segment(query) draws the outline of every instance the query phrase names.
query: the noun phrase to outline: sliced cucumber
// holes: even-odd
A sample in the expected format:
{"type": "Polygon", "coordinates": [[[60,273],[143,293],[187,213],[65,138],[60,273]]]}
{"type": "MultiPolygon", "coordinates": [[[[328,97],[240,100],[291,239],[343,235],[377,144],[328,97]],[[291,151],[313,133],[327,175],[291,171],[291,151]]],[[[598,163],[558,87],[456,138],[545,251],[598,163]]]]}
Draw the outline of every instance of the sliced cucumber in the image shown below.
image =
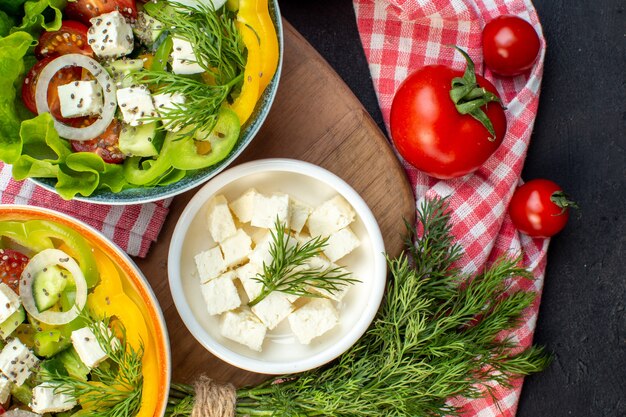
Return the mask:
{"type": "Polygon", "coordinates": [[[149,47],[154,44],[164,30],[165,25],[156,19],[143,12],[139,12],[136,23],[133,28],[133,31],[136,37],[145,45],[149,47]]]}
{"type": "Polygon", "coordinates": [[[142,59],[125,59],[125,58],[110,62],[105,68],[107,69],[115,81],[118,87],[129,87],[133,84],[131,77],[128,77],[129,74],[143,70],[144,63],[142,59]]]}
{"type": "Polygon", "coordinates": [[[33,284],[33,295],[37,309],[41,312],[47,310],[53,306],[59,301],[62,292],[65,288],[69,279],[71,279],[71,275],[68,271],[57,266],[53,265],[46,268],[36,275],[33,284]]]}
{"type": "Polygon", "coordinates": [[[164,133],[162,129],[157,129],[157,122],[150,122],[135,127],[131,126],[124,126],[120,134],[119,141],[119,147],[122,152],[127,155],[144,157],[157,156],[163,143],[164,133]]]}
{"type": "Polygon", "coordinates": [[[17,311],[16,311],[3,322],[0,325],[0,337],[4,339],[8,338],[19,326],[24,320],[25,320],[26,316],[24,308],[21,305],[17,311]]]}

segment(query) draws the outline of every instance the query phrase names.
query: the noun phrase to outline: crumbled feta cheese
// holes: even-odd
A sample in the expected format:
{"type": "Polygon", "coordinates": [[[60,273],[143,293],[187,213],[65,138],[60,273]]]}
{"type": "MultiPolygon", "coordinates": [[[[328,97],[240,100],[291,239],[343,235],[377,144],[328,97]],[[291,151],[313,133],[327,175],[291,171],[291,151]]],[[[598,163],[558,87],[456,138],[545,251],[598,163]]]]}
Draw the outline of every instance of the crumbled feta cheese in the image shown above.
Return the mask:
{"type": "Polygon", "coordinates": [[[325,202],[320,206],[313,210],[307,221],[308,228],[311,236],[328,236],[344,228],[354,221],[355,213],[349,203],[341,196],[338,195],[325,202]]]}
{"type": "Polygon", "coordinates": [[[267,328],[271,330],[275,328],[280,322],[292,312],[293,307],[289,301],[286,294],[279,292],[272,292],[257,304],[252,307],[252,310],[256,316],[260,319],[267,328]]]}
{"type": "Polygon", "coordinates": [[[157,115],[150,92],[144,85],[117,89],[116,93],[119,107],[120,107],[124,122],[132,126],[137,126],[149,121],[144,119],[157,116],[157,115]]]}
{"type": "Polygon", "coordinates": [[[247,308],[243,308],[235,311],[229,311],[223,314],[220,321],[220,330],[222,335],[226,338],[247,346],[251,349],[257,351],[261,351],[266,332],[266,328],[247,308]]]}
{"type": "MultiPolygon", "coordinates": [[[[185,103],[185,96],[180,93],[161,93],[152,96],[155,108],[160,117],[165,117],[169,111],[175,111],[182,108],[185,103]]],[[[176,132],[180,130],[183,126],[174,122],[171,120],[164,120],[164,128],[169,131],[176,132]]]]}
{"type": "Polygon", "coordinates": [[[63,85],[58,86],[57,91],[59,100],[61,115],[66,118],[70,118],[102,114],[103,102],[102,89],[97,81],[91,80],[89,81],[76,81],[63,85]]]}
{"type": "Polygon", "coordinates": [[[347,227],[332,234],[328,237],[327,245],[323,250],[324,254],[328,257],[330,261],[334,262],[340,259],[350,253],[361,244],[358,238],[349,227],[347,227]]]}
{"type": "Polygon", "coordinates": [[[173,46],[171,55],[172,61],[172,72],[175,74],[192,74],[201,73],[205,71],[203,67],[197,62],[199,57],[196,57],[192,44],[188,41],[179,37],[174,36],[172,39],[173,41],[173,46]]]}
{"type": "Polygon", "coordinates": [[[338,314],[333,306],[332,302],[326,299],[316,298],[312,298],[309,302],[288,316],[288,321],[293,332],[302,344],[309,344],[311,340],[322,335],[335,327],[338,322],[338,314]]]}
{"type": "Polygon", "coordinates": [[[237,229],[236,233],[223,241],[220,244],[226,265],[230,267],[238,265],[244,262],[248,257],[251,251],[251,246],[252,242],[250,237],[241,229],[237,229]]]}
{"type": "Polygon", "coordinates": [[[248,263],[235,270],[237,277],[241,283],[243,287],[246,294],[250,300],[254,300],[261,292],[263,288],[263,284],[255,279],[263,272],[263,268],[259,265],[255,263],[248,263]]]}
{"type": "Polygon", "coordinates": [[[226,270],[226,264],[222,255],[222,253],[219,247],[215,247],[197,254],[194,258],[200,279],[201,283],[204,283],[217,277],[226,270]]]}
{"type": "Polygon", "coordinates": [[[311,207],[296,199],[292,198],[290,200],[291,205],[290,208],[290,216],[289,225],[290,229],[296,232],[296,233],[300,233],[312,211],[311,207]]]}
{"type": "Polygon", "coordinates": [[[254,201],[255,195],[260,194],[253,188],[251,188],[235,200],[230,203],[229,205],[231,209],[237,217],[241,223],[246,223],[251,222],[254,211],[254,201]]]}
{"type": "Polygon", "coordinates": [[[219,277],[209,281],[201,286],[202,294],[207,305],[207,310],[210,315],[214,315],[222,313],[229,310],[235,309],[241,305],[241,301],[238,294],[237,289],[233,282],[235,275],[235,271],[229,271],[219,277]]]}
{"type": "Polygon", "coordinates": [[[1,404],[5,404],[9,398],[11,394],[11,385],[12,385],[11,381],[4,376],[0,376],[0,402],[1,404]]]}
{"type": "Polygon", "coordinates": [[[12,382],[19,386],[23,384],[26,379],[30,376],[32,370],[39,361],[35,355],[20,341],[15,338],[8,342],[7,344],[0,353],[0,371],[12,382]]]}
{"type": "Polygon", "coordinates": [[[96,55],[103,58],[120,57],[128,54],[133,51],[134,41],[132,27],[118,10],[113,12],[102,14],[89,20],[92,25],[88,31],[88,42],[96,55]]]}
{"type": "Polygon", "coordinates": [[[8,285],[4,283],[0,283],[0,323],[5,321],[14,313],[18,310],[21,304],[19,297],[8,285]]]}
{"type": "Polygon", "coordinates": [[[253,206],[254,208],[250,224],[256,227],[273,228],[278,217],[279,222],[287,228],[289,227],[290,211],[289,196],[286,194],[277,193],[269,196],[266,196],[262,194],[254,194],[253,206]]]}
{"type": "Polygon", "coordinates": [[[208,228],[213,240],[219,243],[223,241],[227,238],[234,235],[237,230],[234,221],[230,212],[226,198],[222,195],[217,195],[210,200],[208,204],[207,210],[208,228]]]}
{"type": "Polygon", "coordinates": [[[59,390],[59,385],[49,382],[45,382],[33,388],[33,394],[30,406],[33,411],[38,414],[51,413],[56,413],[70,410],[77,405],[77,401],[73,396],[59,390]]]}
{"type": "Polygon", "coordinates": [[[88,327],[84,327],[72,332],[71,339],[73,346],[82,362],[90,369],[98,366],[103,361],[109,357],[99,344],[98,340],[92,330],[88,327]]]}

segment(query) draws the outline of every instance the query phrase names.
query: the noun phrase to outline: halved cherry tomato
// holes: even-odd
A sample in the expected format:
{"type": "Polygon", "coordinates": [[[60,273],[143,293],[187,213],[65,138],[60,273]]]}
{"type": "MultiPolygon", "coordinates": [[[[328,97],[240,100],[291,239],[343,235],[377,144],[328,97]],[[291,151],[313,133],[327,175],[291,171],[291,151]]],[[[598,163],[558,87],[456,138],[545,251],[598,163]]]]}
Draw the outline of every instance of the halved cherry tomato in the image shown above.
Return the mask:
{"type": "Polygon", "coordinates": [[[94,17],[117,10],[125,16],[133,19],[137,17],[137,9],[135,0],[76,0],[78,1],[68,3],[64,11],[69,18],[78,20],[90,26],[89,20],[94,17]]]}
{"type": "Polygon", "coordinates": [[[45,30],[40,37],[34,54],[40,59],[50,56],[56,56],[73,53],[77,53],[86,55],[93,56],[92,48],[89,46],[87,36],[87,27],[78,21],[67,20],[62,23],[61,28],[57,31],[46,32],[45,30]]]}
{"type": "Polygon", "coordinates": [[[565,194],[560,186],[551,181],[543,179],[536,179],[527,182],[517,189],[512,197],[509,207],[509,214],[515,226],[520,232],[533,237],[549,237],[554,235],[564,228],[569,218],[569,207],[578,207],[565,194]]]}
{"type": "Polygon", "coordinates": [[[487,23],[483,30],[482,37],[483,52],[485,65],[495,73],[506,76],[512,76],[522,74],[533,66],[540,48],[539,38],[532,25],[523,19],[516,16],[506,15],[496,18],[487,23]]]}
{"type": "Polygon", "coordinates": [[[9,249],[0,249],[0,280],[7,285],[14,291],[19,294],[19,281],[21,274],[29,260],[27,256],[18,251],[9,249]]]}
{"type": "MultiPolygon", "coordinates": [[[[69,83],[73,81],[81,80],[81,74],[82,72],[80,67],[66,67],[59,71],[52,79],[48,87],[48,102],[51,114],[55,118],[66,123],[71,120],[76,120],[63,118],[60,111],[60,103],[58,93],[58,87],[69,83]]],[[[37,114],[36,100],[35,97],[37,81],[41,72],[46,65],[56,57],[50,56],[38,62],[31,68],[24,80],[22,88],[22,99],[27,108],[32,112],[37,114]]]]}
{"type": "MultiPolygon", "coordinates": [[[[114,119],[106,130],[100,135],[92,140],[84,141],[70,141],[72,148],[75,152],[91,152],[100,156],[105,162],[117,164],[122,163],[124,159],[124,155],[119,148],[119,137],[122,127],[121,123],[116,119],[114,119]]],[[[90,125],[93,120],[85,120],[82,126],[90,125]]],[[[79,125],[72,124],[77,127],[81,127],[79,125]]]]}

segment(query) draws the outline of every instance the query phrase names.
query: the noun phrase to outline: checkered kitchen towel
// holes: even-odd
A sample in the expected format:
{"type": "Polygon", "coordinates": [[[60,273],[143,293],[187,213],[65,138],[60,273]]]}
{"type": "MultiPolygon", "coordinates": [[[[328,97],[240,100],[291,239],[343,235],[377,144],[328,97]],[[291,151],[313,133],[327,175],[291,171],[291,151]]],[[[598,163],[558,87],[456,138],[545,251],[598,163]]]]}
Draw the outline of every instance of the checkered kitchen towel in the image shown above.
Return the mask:
{"type": "Polygon", "coordinates": [[[123,206],[119,205],[100,205],[77,201],[65,201],[56,194],[36,185],[30,181],[13,181],[11,174],[11,167],[0,162],[0,204],[16,204],[40,206],[56,210],[65,213],[86,223],[100,231],[114,242],[130,255],[142,257],[146,256],[152,242],[156,240],[167,215],[171,199],[151,203],[123,206]]]}
{"type": "MultiPolygon", "coordinates": [[[[396,89],[411,71],[430,64],[445,64],[461,70],[465,67],[465,61],[459,53],[446,45],[457,45],[467,51],[474,61],[479,72],[482,67],[481,30],[486,22],[502,14],[517,15],[531,22],[542,39],[541,55],[529,74],[512,78],[497,77],[487,70],[483,73],[498,89],[507,107],[508,130],[503,143],[492,157],[475,173],[458,179],[442,181],[431,178],[403,162],[417,197],[417,204],[426,197],[450,196],[449,202],[453,211],[454,233],[466,252],[461,264],[466,272],[476,271],[505,252],[523,252],[525,265],[533,271],[536,280],[532,283],[525,280],[515,283],[519,288],[532,289],[540,293],[542,288],[548,243],[548,239],[534,239],[518,234],[507,215],[507,207],[514,190],[519,181],[538,106],[540,85],[543,71],[545,44],[537,14],[530,0],[353,0],[358,27],[385,123],[389,126],[390,107],[396,89]]],[[[466,416],[515,416],[522,383],[518,379],[511,390],[496,386],[499,409],[491,398],[470,400],[460,398],[451,400],[452,404],[462,407],[466,416]]],[[[514,335],[523,347],[531,344],[539,307],[539,297],[529,310],[521,326],[514,335]]]]}

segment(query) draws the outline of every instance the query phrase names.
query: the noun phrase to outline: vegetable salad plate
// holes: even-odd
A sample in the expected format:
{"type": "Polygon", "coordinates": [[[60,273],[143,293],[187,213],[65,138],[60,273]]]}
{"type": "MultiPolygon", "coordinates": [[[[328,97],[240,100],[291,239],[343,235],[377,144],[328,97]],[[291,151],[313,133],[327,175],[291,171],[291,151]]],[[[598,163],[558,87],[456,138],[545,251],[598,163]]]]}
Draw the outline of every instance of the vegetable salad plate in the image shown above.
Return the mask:
{"type": "Polygon", "coordinates": [[[0,267],[2,271],[0,321],[1,344],[0,357],[0,402],[7,408],[25,408],[38,414],[80,412],[86,415],[124,415],[147,416],[162,415],[165,409],[170,378],[170,361],[169,342],[164,319],[155,296],[142,273],[127,255],[98,232],[83,223],[51,210],[27,206],[0,205],[0,267]]]}
{"type": "Polygon", "coordinates": [[[14,179],[29,179],[67,199],[75,199],[104,204],[125,204],[149,202],[177,195],[202,183],[226,167],[249,145],[267,116],[277,90],[282,61],[282,25],[276,0],[230,2],[160,1],[144,3],[127,0],[92,1],[80,0],[69,2],[40,0],[36,8],[30,5],[1,6],[0,57],[8,64],[2,77],[8,82],[2,99],[7,116],[0,134],[0,161],[11,164],[14,179]]]}

